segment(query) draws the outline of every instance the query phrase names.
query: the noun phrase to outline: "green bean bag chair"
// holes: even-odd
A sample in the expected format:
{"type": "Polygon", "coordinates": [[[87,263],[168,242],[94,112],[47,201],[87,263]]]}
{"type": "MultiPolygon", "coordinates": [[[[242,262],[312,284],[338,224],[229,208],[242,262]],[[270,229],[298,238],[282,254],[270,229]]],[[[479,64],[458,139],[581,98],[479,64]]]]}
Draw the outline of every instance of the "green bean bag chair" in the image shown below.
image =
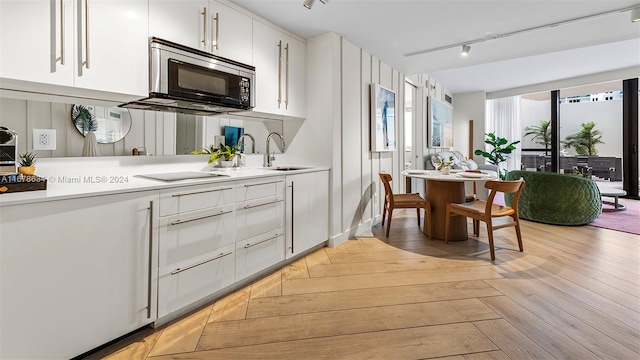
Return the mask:
{"type": "MultiPolygon", "coordinates": [[[[548,224],[563,225],[584,225],[599,217],[602,211],[602,201],[599,189],[592,180],[577,176],[544,172],[522,171],[511,171],[507,173],[506,180],[516,180],[523,178],[526,183],[521,192],[518,207],[520,218],[548,224]]],[[[511,206],[513,199],[513,194],[505,194],[505,204],[511,206]]]]}

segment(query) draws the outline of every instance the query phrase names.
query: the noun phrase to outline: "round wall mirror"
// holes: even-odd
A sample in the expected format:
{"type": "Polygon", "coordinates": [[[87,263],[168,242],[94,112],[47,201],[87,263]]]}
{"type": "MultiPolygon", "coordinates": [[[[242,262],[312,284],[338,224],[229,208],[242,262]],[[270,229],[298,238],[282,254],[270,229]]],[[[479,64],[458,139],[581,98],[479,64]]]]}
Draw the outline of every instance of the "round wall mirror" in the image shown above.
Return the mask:
{"type": "Polygon", "coordinates": [[[72,121],[77,130],[85,137],[89,132],[94,132],[98,143],[106,144],[118,142],[125,137],[130,131],[132,122],[129,110],[117,107],[107,107],[88,105],[81,105],[77,104],[72,106],[71,117],[72,121]]]}

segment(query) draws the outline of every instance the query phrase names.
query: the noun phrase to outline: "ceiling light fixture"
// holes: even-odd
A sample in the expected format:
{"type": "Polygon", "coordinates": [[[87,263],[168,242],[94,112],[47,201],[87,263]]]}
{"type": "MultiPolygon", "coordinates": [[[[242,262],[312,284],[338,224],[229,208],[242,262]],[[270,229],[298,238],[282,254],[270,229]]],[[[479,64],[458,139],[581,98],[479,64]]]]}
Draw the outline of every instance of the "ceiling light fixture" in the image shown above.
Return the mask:
{"type": "Polygon", "coordinates": [[[409,53],[404,54],[405,57],[409,57],[438,51],[467,46],[474,44],[508,37],[559,26],[606,16],[622,12],[631,11],[632,15],[632,21],[635,22],[640,21],[640,8],[635,5],[619,9],[584,16],[544,25],[514,31],[502,34],[498,34],[487,37],[475,39],[468,41],[433,48],[409,53]]]}
{"type": "Polygon", "coordinates": [[[304,0],[303,5],[305,8],[310,9],[312,8],[314,1],[315,0],[304,0]]]}
{"type": "Polygon", "coordinates": [[[631,22],[636,23],[636,22],[640,22],[640,7],[632,9],[631,14],[631,22]]]}
{"type": "Polygon", "coordinates": [[[467,56],[469,54],[470,50],[470,45],[466,44],[468,45],[463,45],[462,50],[462,51],[461,55],[463,56],[467,56]]]}

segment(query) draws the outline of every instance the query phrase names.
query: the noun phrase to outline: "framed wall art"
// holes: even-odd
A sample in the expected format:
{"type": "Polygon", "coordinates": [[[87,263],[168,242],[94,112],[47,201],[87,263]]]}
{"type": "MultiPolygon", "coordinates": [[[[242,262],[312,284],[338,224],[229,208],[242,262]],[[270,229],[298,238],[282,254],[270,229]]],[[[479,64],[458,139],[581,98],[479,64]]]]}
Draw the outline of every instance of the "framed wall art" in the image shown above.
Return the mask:
{"type": "Polygon", "coordinates": [[[430,96],[428,100],[429,104],[428,131],[429,147],[446,148],[453,147],[453,108],[445,103],[438,100],[430,96]]]}
{"type": "Polygon", "coordinates": [[[378,152],[395,151],[397,147],[396,142],[396,120],[395,116],[396,112],[396,93],[378,84],[371,84],[371,152],[378,152]]]}

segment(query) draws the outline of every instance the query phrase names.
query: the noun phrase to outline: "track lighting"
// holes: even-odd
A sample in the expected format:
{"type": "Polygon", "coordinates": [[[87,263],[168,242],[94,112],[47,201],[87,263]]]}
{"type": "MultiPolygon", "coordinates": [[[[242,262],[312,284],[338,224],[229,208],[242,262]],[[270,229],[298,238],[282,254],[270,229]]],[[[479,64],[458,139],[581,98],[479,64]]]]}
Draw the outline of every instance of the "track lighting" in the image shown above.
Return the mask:
{"type": "Polygon", "coordinates": [[[520,35],[531,32],[543,30],[587,20],[590,20],[619,13],[630,11],[631,13],[631,21],[635,23],[640,21],[640,7],[637,5],[633,5],[622,8],[615,9],[571,19],[569,19],[553,23],[545,24],[523,29],[513,31],[501,34],[495,34],[490,36],[468,40],[461,42],[442,46],[408,53],[404,54],[405,57],[409,57],[460,47],[458,46],[463,46],[462,56],[466,56],[470,49],[470,45],[520,35]]]}
{"type": "Polygon", "coordinates": [[[315,0],[304,0],[303,5],[305,8],[310,9],[312,8],[314,1],[315,0]]]}
{"type": "Polygon", "coordinates": [[[636,8],[632,9],[631,14],[631,22],[636,23],[636,22],[640,22],[640,7],[638,8],[636,8]]]}

